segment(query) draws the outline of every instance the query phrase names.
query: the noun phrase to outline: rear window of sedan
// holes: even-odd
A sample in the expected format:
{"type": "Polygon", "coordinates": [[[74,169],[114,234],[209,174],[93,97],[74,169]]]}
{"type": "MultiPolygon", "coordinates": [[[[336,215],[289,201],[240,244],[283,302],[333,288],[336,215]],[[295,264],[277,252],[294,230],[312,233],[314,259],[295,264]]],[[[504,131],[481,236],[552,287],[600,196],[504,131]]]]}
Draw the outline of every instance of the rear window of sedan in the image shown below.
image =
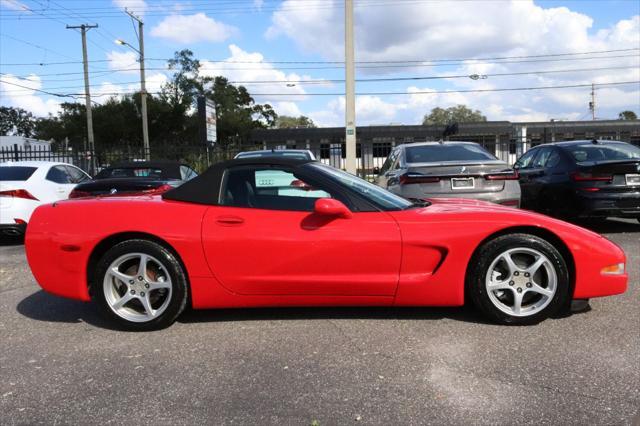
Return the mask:
{"type": "Polygon", "coordinates": [[[0,181],[25,181],[30,178],[37,169],[36,167],[16,166],[5,166],[0,168],[0,181]]]}
{"type": "Polygon", "coordinates": [[[495,157],[478,145],[468,144],[454,144],[449,145],[445,144],[439,144],[410,147],[406,148],[406,163],[418,163],[462,161],[484,161],[489,160],[496,161],[495,157]]]}
{"type": "Polygon", "coordinates": [[[102,171],[96,175],[96,179],[112,178],[123,177],[139,177],[158,178],[162,178],[164,174],[162,169],[152,168],[109,168],[102,171]]]}
{"type": "Polygon", "coordinates": [[[606,161],[629,160],[640,159],[640,148],[627,144],[620,143],[614,144],[599,144],[589,143],[587,144],[575,145],[564,148],[572,155],[576,162],[606,161]]]}

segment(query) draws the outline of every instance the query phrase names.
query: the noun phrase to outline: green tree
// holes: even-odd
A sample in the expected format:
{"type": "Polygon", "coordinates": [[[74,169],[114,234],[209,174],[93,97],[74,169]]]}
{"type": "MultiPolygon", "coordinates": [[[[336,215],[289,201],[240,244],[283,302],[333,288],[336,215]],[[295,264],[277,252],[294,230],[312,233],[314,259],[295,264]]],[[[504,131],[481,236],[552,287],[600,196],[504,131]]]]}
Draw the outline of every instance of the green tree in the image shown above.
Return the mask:
{"type": "Polygon", "coordinates": [[[309,118],[303,115],[296,117],[291,116],[279,115],[276,120],[275,125],[276,128],[315,128],[317,127],[313,121],[309,118]]]}
{"type": "Polygon", "coordinates": [[[637,117],[636,113],[630,110],[626,110],[619,113],[618,118],[620,120],[637,120],[638,117],[637,117]]]}
{"type": "Polygon", "coordinates": [[[423,125],[444,125],[454,123],[467,123],[486,122],[487,120],[485,116],[478,110],[473,110],[463,105],[459,105],[445,109],[438,107],[432,109],[430,113],[425,115],[423,119],[423,125]]]}
{"type": "Polygon", "coordinates": [[[0,135],[12,135],[28,137],[33,136],[36,124],[36,119],[31,113],[21,108],[8,107],[0,106],[0,135]]]}

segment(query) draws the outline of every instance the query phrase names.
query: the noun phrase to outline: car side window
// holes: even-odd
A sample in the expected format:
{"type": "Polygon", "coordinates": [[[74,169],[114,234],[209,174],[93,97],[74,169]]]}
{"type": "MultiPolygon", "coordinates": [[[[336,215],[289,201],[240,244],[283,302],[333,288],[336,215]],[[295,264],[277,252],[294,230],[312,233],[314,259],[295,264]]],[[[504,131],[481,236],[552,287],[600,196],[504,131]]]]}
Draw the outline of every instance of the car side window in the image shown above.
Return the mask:
{"type": "Polygon", "coordinates": [[[552,168],[556,167],[560,163],[561,159],[560,155],[557,150],[558,149],[551,149],[551,152],[547,159],[546,163],[544,165],[545,168],[552,168]]]}
{"type": "Polygon", "coordinates": [[[281,168],[247,167],[238,167],[226,171],[220,196],[222,205],[229,206],[260,209],[298,211],[313,211],[316,199],[325,198],[333,198],[329,192],[305,182],[295,175],[292,171],[281,168]]]}
{"type": "Polygon", "coordinates": [[[73,183],[71,177],[67,172],[65,166],[58,165],[60,166],[53,166],[46,175],[46,179],[52,182],[60,184],[66,184],[73,183]]]}
{"type": "Polygon", "coordinates": [[[396,161],[398,157],[399,153],[399,149],[393,149],[385,161],[379,172],[380,175],[383,175],[390,170],[396,161]]]}
{"type": "Polygon", "coordinates": [[[533,162],[533,167],[535,168],[539,168],[544,167],[548,160],[551,154],[552,150],[549,148],[542,148],[539,153],[538,155],[533,162]]]}
{"type": "Polygon", "coordinates": [[[71,183],[80,183],[91,179],[88,175],[81,170],[73,166],[65,166],[66,170],[68,174],[71,178],[71,183]]]}
{"type": "Polygon", "coordinates": [[[538,151],[539,150],[532,150],[527,152],[517,160],[515,164],[514,163],[514,168],[519,169],[524,169],[530,167],[532,162],[538,151]]]}
{"type": "Polygon", "coordinates": [[[194,170],[187,166],[181,165],[180,168],[181,180],[187,181],[197,176],[197,172],[194,171],[194,170]]]}

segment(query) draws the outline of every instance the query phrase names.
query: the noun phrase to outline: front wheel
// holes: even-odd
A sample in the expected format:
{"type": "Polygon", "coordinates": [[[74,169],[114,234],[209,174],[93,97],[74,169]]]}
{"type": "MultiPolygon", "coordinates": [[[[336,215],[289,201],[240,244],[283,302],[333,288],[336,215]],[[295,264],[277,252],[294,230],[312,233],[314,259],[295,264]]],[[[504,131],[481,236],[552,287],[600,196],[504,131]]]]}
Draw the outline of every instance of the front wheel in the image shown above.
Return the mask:
{"type": "Polygon", "coordinates": [[[566,303],[569,296],[569,275],[565,260],[555,247],[542,238],[527,234],[510,234],[493,239],[480,247],[471,262],[467,277],[467,290],[474,305],[490,318],[498,323],[517,325],[535,324],[554,314],[566,303]]]}
{"type": "Polygon", "coordinates": [[[137,331],[144,331],[164,328],[172,324],[185,308],[187,301],[187,281],[181,265],[174,255],[163,246],[149,240],[129,240],[120,243],[108,250],[98,263],[95,272],[93,284],[93,298],[102,313],[115,322],[122,328],[137,331]]]}

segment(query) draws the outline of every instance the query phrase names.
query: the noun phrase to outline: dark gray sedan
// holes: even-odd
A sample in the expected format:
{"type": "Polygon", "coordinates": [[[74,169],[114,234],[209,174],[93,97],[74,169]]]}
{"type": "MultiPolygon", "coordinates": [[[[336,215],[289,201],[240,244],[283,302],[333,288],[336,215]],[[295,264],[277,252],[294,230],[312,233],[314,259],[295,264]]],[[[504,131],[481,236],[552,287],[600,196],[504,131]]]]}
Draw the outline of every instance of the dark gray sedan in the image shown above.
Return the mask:
{"type": "Polygon", "coordinates": [[[377,184],[405,198],[417,199],[443,197],[479,199],[519,208],[521,194],[518,179],[518,173],[479,145],[472,142],[442,141],[406,144],[400,145],[394,148],[380,170],[376,179],[377,184]]]}

